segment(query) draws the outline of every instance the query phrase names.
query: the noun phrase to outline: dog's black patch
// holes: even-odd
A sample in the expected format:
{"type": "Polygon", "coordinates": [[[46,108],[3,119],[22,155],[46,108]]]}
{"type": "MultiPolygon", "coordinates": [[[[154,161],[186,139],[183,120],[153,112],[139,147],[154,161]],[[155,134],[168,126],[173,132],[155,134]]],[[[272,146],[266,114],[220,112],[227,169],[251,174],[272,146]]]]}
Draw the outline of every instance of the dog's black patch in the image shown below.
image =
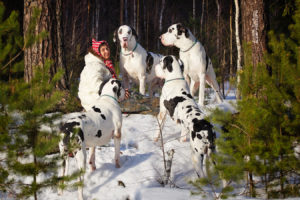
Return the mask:
{"type": "Polygon", "coordinates": [[[182,33],[184,33],[186,38],[190,37],[189,36],[189,32],[188,29],[184,27],[181,23],[178,23],[177,26],[178,35],[182,35],[182,33]]]}
{"type": "Polygon", "coordinates": [[[99,139],[102,135],[102,131],[100,130],[99,129],[96,135],[96,137],[99,137],[99,139]]]}
{"type": "Polygon", "coordinates": [[[202,138],[201,134],[197,134],[197,138],[201,140],[202,138]]]}
{"type": "Polygon", "coordinates": [[[198,152],[198,150],[199,149],[195,148],[195,151],[198,152]]]}
{"type": "Polygon", "coordinates": [[[101,95],[104,85],[109,81],[109,79],[104,81],[103,81],[100,86],[99,89],[99,90],[98,94],[101,95]]]}
{"type": "Polygon", "coordinates": [[[173,58],[170,56],[166,56],[163,61],[164,62],[163,69],[167,68],[169,72],[172,72],[173,70],[172,64],[173,62],[173,58]]]}
{"type": "Polygon", "coordinates": [[[198,116],[202,115],[199,113],[194,114],[197,116],[198,116]]]}
{"type": "Polygon", "coordinates": [[[189,108],[186,113],[188,113],[192,111],[192,108],[189,108]]]}
{"type": "Polygon", "coordinates": [[[176,96],[176,97],[169,100],[164,100],[164,105],[169,112],[170,116],[173,117],[174,111],[176,107],[179,102],[182,102],[186,100],[184,97],[180,97],[176,96]]]}
{"type": "Polygon", "coordinates": [[[83,119],[86,118],[86,115],[84,114],[80,116],[78,116],[79,119],[83,119]]]}
{"type": "Polygon", "coordinates": [[[152,55],[148,52],[147,53],[146,62],[147,66],[146,69],[146,73],[150,74],[151,72],[151,68],[152,70],[154,60],[152,55]]]}
{"type": "Polygon", "coordinates": [[[188,93],[184,91],[183,93],[182,91],[182,94],[187,96],[188,98],[192,99],[194,97],[190,96],[192,95],[188,93]]]}
{"type": "Polygon", "coordinates": [[[102,113],[101,116],[105,121],[106,119],[106,118],[102,113]]]}
{"type": "Polygon", "coordinates": [[[195,136],[196,138],[196,133],[197,132],[193,131],[191,133],[192,140],[194,141],[195,136]]]}
{"type": "Polygon", "coordinates": [[[84,141],[84,134],[81,128],[80,128],[78,132],[78,133],[80,137],[82,142],[84,141]]]}
{"type": "Polygon", "coordinates": [[[206,53],[206,72],[208,68],[208,66],[209,62],[208,64],[209,59],[206,53]]]}
{"type": "Polygon", "coordinates": [[[74,126],[78,126],[81,124],[78,122],[69,122],[65,123],[61,128],[61,131],[66,134],[71,134],[69,133],[73,130],[74,126]]]}
{"type": "MultiPolygon", "coordinates": [[[[195,118],[192,120],[193,124],[193,130],[194,132],[198,132],[202,130],[207,130],[208,132],[207,140],[208,139],[212,144],[216,136],[214,131],[213,133],[211,122],[210,124],[207,120],[203,119],[200,120],[196,118],[195,118]]],[[[198,137],[199,133],[197,136],[198,137]]]]}
{"type": "Polygon", "coordinates": [[[129,26],[131,28],[132,34],[136,39],[137,40],[138,40],[138,36],[136,31],[133,27],[129,26]]]}
{"type": "Polygon", "coordinates": [[[187,108],[191,108],[193,106],[189,105],[187,106],[185,107],[187,108]]]}
{"type": "Polygon", "coordinates": [[[98,108],[94,106],[91,108],[96,112],[101,113],[101,112],[100,108],[98,108]]]}

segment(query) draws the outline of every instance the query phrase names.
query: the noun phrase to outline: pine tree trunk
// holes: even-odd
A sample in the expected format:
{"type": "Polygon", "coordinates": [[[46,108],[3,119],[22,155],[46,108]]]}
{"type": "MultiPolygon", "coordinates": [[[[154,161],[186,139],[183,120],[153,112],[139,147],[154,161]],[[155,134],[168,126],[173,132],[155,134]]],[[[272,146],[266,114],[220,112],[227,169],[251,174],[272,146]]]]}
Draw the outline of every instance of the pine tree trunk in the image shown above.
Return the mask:
{"type": "Polygon", "coordinates": [[[240,91],[238,87],[239,87],[241,81],[240,77],[240,73],[242,69],[241,64],[241,47],[239,33],[239,5],[238,0],[234,0],[235,4],[235,11],[236,9],[235,18],[235,34],[236,38],[237,54],[237,82],[236,97],[237,99],[241,99],[241,95],[240,91]]]}
{"type": "MultiPolygon", "coordinates": [[[[33,13],[33,8],[37,8],[41,9],[41,14],[37,21],[35,34],[41,33],[43,31],[48,31],[48,36],[44,39],[38,43],[31,46],[24,51],[24,78],[26,82],[30,82],[34,76],[34,71],[36,66],[41,66],[45,63],[46,59],[51,59],[53,63],[49,72],[51,77],[57,72],[59,68],[63,68],[66,72],[66,67],[64,63],[64,58],[62,44],[63,39],[63,35],[61,23],[61,1],[56,1],[54,5],[51,0],[28,0],[24,2],[24,15],[23,22],[24,38],[28,30],[28,26],[33,13]]],[[[67,89],[67,81],[65,75],[61,80],[59,85],[56,87],[62,89],[67,89]]]]}
{"type": "Polygon", "coordinates": [[[251,44],[252,54],[252,63],[249,64],[254,64],[253,65],[255,69],[258,63],[263,61],[263,55],[266,50],[266,24],[265,20],[266,18],[264,10],[264,4],[263,0],[242,0],[241,2],[242,24],[242,33],[243,41],[244,41],[251,44]]]}

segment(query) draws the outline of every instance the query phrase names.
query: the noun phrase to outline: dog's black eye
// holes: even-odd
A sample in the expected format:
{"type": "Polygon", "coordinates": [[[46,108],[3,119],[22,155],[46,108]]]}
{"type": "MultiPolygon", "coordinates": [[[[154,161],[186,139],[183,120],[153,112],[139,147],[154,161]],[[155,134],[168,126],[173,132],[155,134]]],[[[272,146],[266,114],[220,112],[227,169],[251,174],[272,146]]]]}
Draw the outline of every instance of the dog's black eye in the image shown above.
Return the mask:
{"type": "Polygon", "coordinates": [[[131,30],[130,31],[129,29],[128,34],[131,34],[131,30]]]}
{"type": "Polygon", "coordinates": [[[173,32],[172,31],[172,29],[169,29],[169,33],[173,32]]]}
{"type": "Polygon", "coordinates": [[[119,32],[119,34],[122,34],[122,29],[120,29],[119,32]]]}

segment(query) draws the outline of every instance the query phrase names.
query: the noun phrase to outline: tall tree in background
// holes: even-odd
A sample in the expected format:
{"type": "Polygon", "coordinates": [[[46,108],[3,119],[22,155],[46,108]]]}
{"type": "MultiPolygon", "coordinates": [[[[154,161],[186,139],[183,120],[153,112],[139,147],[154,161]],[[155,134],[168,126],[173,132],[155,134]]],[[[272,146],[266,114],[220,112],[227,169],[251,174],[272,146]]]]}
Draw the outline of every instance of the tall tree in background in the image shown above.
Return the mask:
{"type": "MultiPolygon", "coordinates": [[[[38,8],[41,9],[41,16],[37,20],[35,24],[36,28],[31,30],[35,33],[29,33],[32,35],[36,35],[44,31],[48,33],[48,36],[39,43],[35,43],[30,47],[25,49],[24,55],[25,65],[25,70],[24,77],[26,82],[30,82],[34,76],[35,67],[39,65],[43,65],[46,59],[50,59],[54,61],[49,71],[50,79],[61,69],[66,72],[59,82],[55,87],[62,89],[67,89],[68,87],[67,83],[66,68],[64,61],[63,46],[63,36],[61,20],[61,0],[56,1],[54,2],[50,0],[28,0],[24,2],[24,12],[23,25],[24,33],[28,33],[29,27],[30,25],[30,18],[32,17],[34,8],[38,8]]],[[[25,34],[24,37],[28,37],[25,34]]]]}
{"type": "Polygon", "coordinates": [[[265,23],[266,18],[264,1],[262,0],[241,0],[242,25],[242,37],[244,42],[251,45],[252,57],[252,63],[254,67],[256,67],[258,63],[262,62],[263,60],[263,55],[266,50],[266,32],[267,34],[266,25],[266,21],[265,23]]]}

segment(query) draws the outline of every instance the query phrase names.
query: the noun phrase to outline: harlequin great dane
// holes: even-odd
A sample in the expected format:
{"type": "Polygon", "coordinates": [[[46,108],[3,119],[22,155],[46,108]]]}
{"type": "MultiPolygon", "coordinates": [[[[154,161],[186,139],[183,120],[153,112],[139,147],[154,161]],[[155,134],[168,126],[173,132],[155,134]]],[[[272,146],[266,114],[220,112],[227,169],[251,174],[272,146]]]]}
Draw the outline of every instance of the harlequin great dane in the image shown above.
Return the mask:
{"type": "MultiPolygon", "coordinates": [[[[113,136],[114,140],[115,148],[115,164],[118,169],[120,166],[120,141],[121,137],[122,115],[118,100],[124,99],[125,91],[121,85],[120,81],[112,78],[100,84],[99,96],[91,110],[86,112],[76,113],[72,113],[72,117],[65,122],[60,129],[61,131],[61,140],[59,144],[60,153],[64,160],[62,168],[60,170],[60,176],[63,176],[67,174],[68,166],[68,155],[72,154],[75,156],[79,170],[85,170],[86,162],[86,148],[90,146],[89,159],[89,163],[92,170],[95,170],[95,147],[107,144],[113,136]]],[[[78,186],[78,199],[83,199],[83,186],[78,186]]],[[[83,174],[78,179],[83,182],[83,174]]],[[[59,194],[63,193],[59,190],[59,194]]]]}
{"type": "MultiPolygon", "coordinates": [[[[174,121],[181,124],[181,139],[186,139],[187,134],[190,138],[190,143],[192,154],[192,159],[198,176],[206,176],[206,159],[208,159],[215,148],[214,141],[216,136],[212,129],[212,125],[206,120],[204,118],[203,114],[194,100],[189,91],[188,85],[184,78],[183,73],[184,68],[181,61],[176,59],[174,56],[166,56],[161,59],[159,73],[161,77],[165,78],[165,83],[162,89],[160,100],[160,112],[158,115],[158,120],[162,130],[164,123],[166,114],[167,112],[174,121]]],[[[158,131],[156,140],[160,137],[160,131],[158,131]]]]}
{"type": "Polygon", "coordinates": [[[180,49],[179,55],[185,66],[184,73],[185,78],[190,85],[190,89],[193,96],[199,84],[199,103],[202,107],[204,105],[205,83],[207,83],[215,90],[218,102],[222,102],[222,95],[220,92],[219,86],[217,82],[215,73],[211,61],[200,42],[196,39],[189,29],[185,28],[180,23],[172,25],[168,29],[168,31],[160,36],[162,44],[165,46],[175,46],[180,49]]]}
{"type": "Polygon", "coordinates": [[[149,96],[151,97],[153,93],[152,89],[156,87],[157,85],[161,85],[162,81],[158,78],[155,72],[155,66],[159,63],[159,59],[163,56],[161,55],[150,52],[147,52],[137,41],[137,35],[135,30],[131,27],[126,25],[121,25],[114,33],[114,41],[120,43],[121,50],[120,53],[120,60],[119,64],[120,68],[123,78],[125,88],[129,88],[129,78],[139,83],[139,92],[143,95],[145,95],[145,91],[146,83],[148,84],[148,88],[149,96]]]}

